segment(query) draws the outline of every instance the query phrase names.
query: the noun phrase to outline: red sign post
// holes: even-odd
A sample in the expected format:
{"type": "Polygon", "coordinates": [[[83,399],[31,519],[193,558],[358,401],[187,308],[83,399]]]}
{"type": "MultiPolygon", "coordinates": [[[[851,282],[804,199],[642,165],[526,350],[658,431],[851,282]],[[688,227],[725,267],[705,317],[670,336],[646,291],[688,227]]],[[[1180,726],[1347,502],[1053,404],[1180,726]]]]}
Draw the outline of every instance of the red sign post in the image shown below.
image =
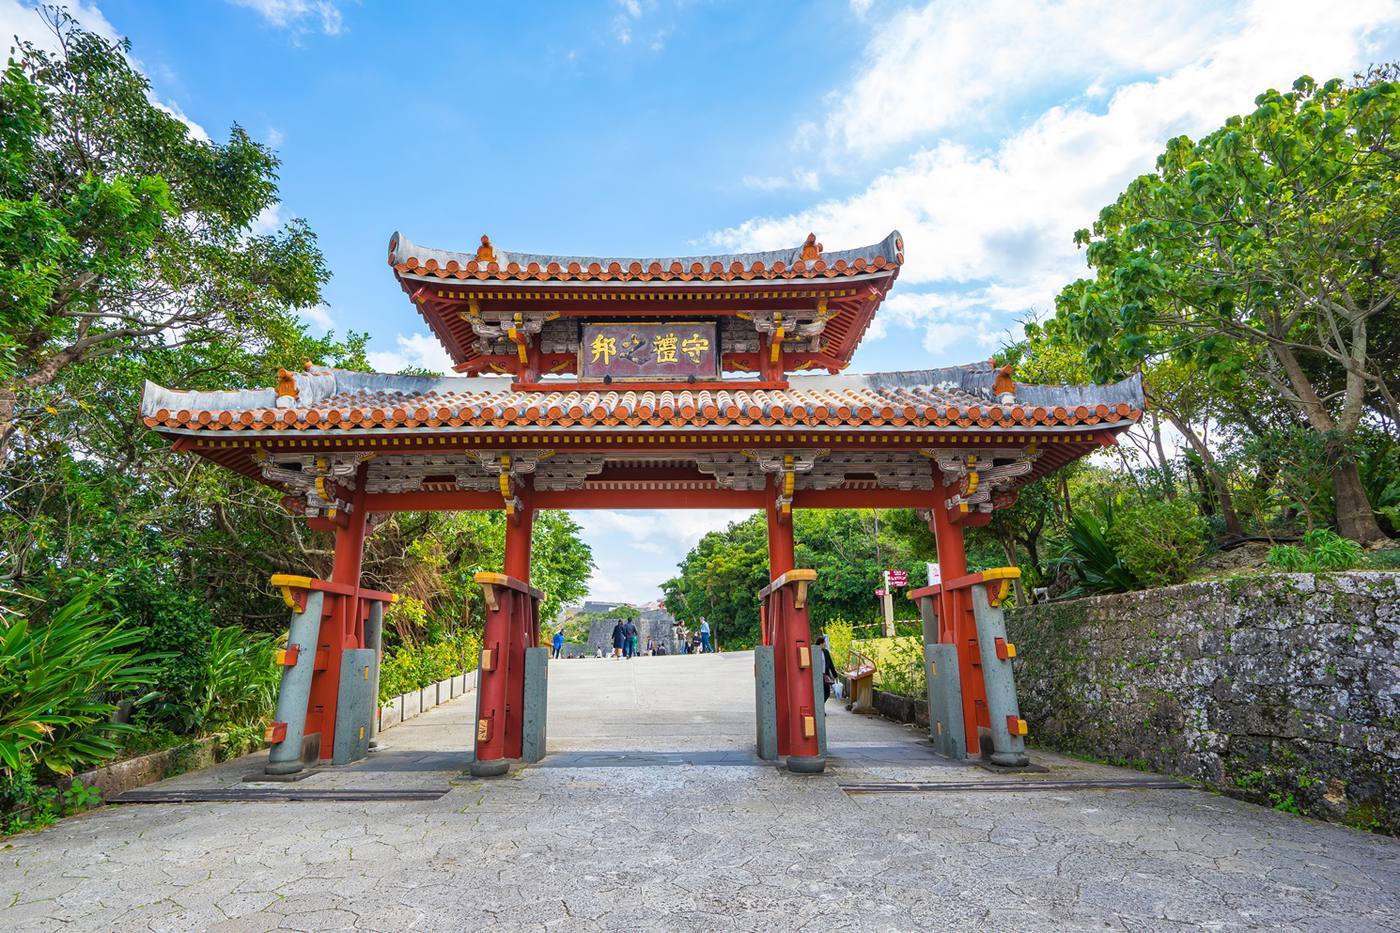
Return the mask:
{"type": "Polygon", "coordinates": [[[886,572],[889,585],[896,588],[903,588],[908,586],[908,581],[907,572],[903,570],[891,570],[886,572]]]}

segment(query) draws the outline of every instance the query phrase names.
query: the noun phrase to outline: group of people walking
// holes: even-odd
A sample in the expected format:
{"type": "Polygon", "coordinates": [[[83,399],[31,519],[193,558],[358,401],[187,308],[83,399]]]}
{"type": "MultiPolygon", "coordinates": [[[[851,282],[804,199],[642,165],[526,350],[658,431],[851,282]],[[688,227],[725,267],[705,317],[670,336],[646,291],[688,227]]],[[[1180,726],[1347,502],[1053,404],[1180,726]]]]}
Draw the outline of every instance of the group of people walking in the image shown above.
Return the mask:
{"type": "MultiPolygon", "coordinates": [[[[639,630],[634,620],[618,620],[612,629],[611,638],[614,658],[630,658],[642,653],[639,649],[639,630]]],[[[685,654],[711,653],[715,650],[711,638],[711,631],[708,621],[702,618],[699,629],[689,639],[681,638],[682,650],[685,654]]],[[[556,659],[561,658],[566,640],[564,630],[561,626],[554,634],[551,641],[552,657],[556,659]]],[[[648,655],[667,654],[666,648],[649,637],[644,653],[648,655]]],[[[603,648],[598,650],[598,657],[603,657],[603,648]]]]}
{"type": "MultiPolygon", "coordinates": [[[[618,658],[631,658],[638,654],[639,631],[633,620],[618,620],[612,631],[613,657],[618,658]]],[[[816,641],[816,647],[820,651],[824,669],[823,674],[824,701],[830,698],[833,687],[838,681],[838,673],[833,661],[826,634],[820,634],[816,641]]],[[[687,653],[710,653],[712,649],[710,628],[707,621],[702,618],[699,631],[688,641],[683,641],[683,650],[687,653]]],[[[552,640],[552,656],[559,659],[565,643],[564,629],[560,627],[555,633],[552,640]]],[[[649,637],[645,654],[665,653],[665,649],[649,637]]],[[[601,648],[598,657],[602,656],[601,648]]]]}

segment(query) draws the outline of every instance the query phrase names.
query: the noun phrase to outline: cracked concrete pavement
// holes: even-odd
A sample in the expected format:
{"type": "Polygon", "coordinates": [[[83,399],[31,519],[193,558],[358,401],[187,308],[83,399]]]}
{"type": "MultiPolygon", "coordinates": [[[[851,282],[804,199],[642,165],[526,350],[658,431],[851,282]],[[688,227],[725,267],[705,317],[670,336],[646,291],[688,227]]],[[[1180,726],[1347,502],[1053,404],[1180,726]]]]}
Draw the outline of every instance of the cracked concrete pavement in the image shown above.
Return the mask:
{"type": "MultiPolygon", "coordinates": [[[[449,789],[431,801],[201,803],[112,806],[0,843],[0,930],[209,930],[732,929],[1242,930],[1360,930],[1400,928],[1400,843],[1194,790],[1082,790],[845,794],[841,782],[1004,782],[1008,777],[935,758],[914,730],[828,706],[832,763],[824,776],[798,777],[753,758],[752,655],[555,661],[550,670],[549,759],[489,782],[464,775],[474,699],[472,693],[385,733],[388,748],[355,765],[318,774],[295,787],[449,789]]],[[[1140,778],[1138,774],[1037,752],[1032,757],[1051,771],[1016,780],[1140,778]]],[[[155,787],[228,787],[263,764],[259,753],[155,787]]]]}

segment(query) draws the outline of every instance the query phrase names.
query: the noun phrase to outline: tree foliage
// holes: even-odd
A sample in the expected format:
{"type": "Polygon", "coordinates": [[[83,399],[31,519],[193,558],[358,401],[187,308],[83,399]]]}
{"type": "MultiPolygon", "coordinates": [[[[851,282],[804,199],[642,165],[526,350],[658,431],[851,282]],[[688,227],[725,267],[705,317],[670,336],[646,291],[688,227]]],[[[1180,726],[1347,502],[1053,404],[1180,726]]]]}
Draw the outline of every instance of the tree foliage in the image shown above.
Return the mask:
{"type": "MultiPolygon", "coordinates": [[[[79,606],[100,615],[114,640],[80,630],[114,659],[135,653],[141,661],[139,731],[118,736],[121,740],[246,725],[265,711],[276,670],[267,660],[287,622],[286,609],[268,584],[275,571],[329,576],[333,557],[331,536],[315,533],[280,507],[276,492],[189,455],[173,454],[137,415],[145,380],[199,390],[259,388],[275,384],[279,368],[300,369],[304,360],[355,369],[366,369],[365,338],[309,335],[298,310],[320,303],[329,272],[312,231],[299,219],[266,230],[278,204],[277,155],[234,125],[222,142],[205,138],[155,103],[148,81],[128,61],[129,45],[112,43],[81,28],[62,11],[49,11],[57,51],[22,42],[0,77],[0,608],[15,601],[38,608],[25,620],[0,620],[0,638],[16,643],[57,639],[64,616],[52,607],[79,606]]],[[[471,575],[500,568],[505,532],[502,516],[445,513],[396,515],[369,538],[365,560],[365,584],[409,596],[418,611],[389,640],[420,646],[447,645],[446,655],[462,657],[479,628],[481,592],[471,575]]],[[[546,620],[565,602],[582,597],[592,563],[577,526],[564,514],[540,514],[534,527],[536,582],[550,592],[546,620]]],[[[53,683],[33,680],[35,702],[68,716],[56,693],[65,675],[105,717],[113,701],[138,698],[116,668],[88,681],[56,666],[53,683]]],[[[52,773],[79,763],[63,744],[44,744],[44,763],[52,773]]],[[[73,748],[110,756],[118,739],[73,748]]],[[[437,670],[441,649],[414,669],[437,670]]],[[[6,706],[27,722],[29,706],[6,706]]]]}
{"type": "MultiPolygon", "coordinates": [[[[1292,409],[1294,422],[1322,438],[1329,451],[1337,524],[1345,536],[1364,542],[1382,538],[1357,471],[1356,437],[1368,413],[1396,428],[1395,361],[1377,353],[1376,335],[1393,333],[1400,272],[1396,253],[1400,230],[1400,149],[1395,136],[1400,120],[1400,84],[1376,75],[1354,85],[1300,78],[1289,92],[1267,91],[1256,99],[1256,108],[1196,142],[1183,136],[1169,141],[1154,173],[1137,178],[1089,229],[1075,234],[1095,275],[1066,287],[1043,333],[1051,342],[1078,348],[1095,376],[1105,378],[1170,362],[1189,371],[1162,399],[1208,384],[1217,396],[1243,392],[1245,404],[1282,404],[1292,409]]],[[[1200,408],[1200,400],[1183,402],[1180,427],[1191,441],[1190,410],[1200,408]]],[[[1209,451],[1197,438],[1191,445],[1209,451]]]]}

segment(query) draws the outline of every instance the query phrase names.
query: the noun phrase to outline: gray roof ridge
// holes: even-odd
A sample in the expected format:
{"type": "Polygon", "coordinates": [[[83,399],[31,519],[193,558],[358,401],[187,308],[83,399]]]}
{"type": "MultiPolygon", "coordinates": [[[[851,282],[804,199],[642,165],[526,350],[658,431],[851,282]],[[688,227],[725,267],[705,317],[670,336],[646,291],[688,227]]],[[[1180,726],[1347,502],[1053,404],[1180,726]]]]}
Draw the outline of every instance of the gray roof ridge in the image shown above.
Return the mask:
{"type": "MultiPolygon", "coordinates": [[[[652,263],[660,263],[664,269],[676,261],[687,267],[698,261],[707,267],[714,261],[721,262],[726,268],[734,261],[742,261],[746,267],[760,260],[770,269],[775,262],[781,261],[789,267],[801,257],[803,245],[785,249],[762,251],[682,256],[626,257],[618,256],[581,256],[518,252],[501,249],[493,244],[494,260],[502,269],[514,261],[524,268],[533,262],[544,268],[552,262],[564,267],[576,262],[585,269],[594,262],[605,269],[615,261],[625,270],[632,262],[640,263],[645,269],[652,263]]],[[[477,258],[475,249],[459,251],[427,247],[413,242],[396,230],[390,240],[389,262],[396,265],[415,257],[420,265],[433,258],[443,267],[451,260],[462,265],[477,258]]],[[[842,258],[849,263],[858,258],[870,260],[879,255],[897,267],[899,250],[896,245],[903,239],[898,230],[893,230],[879,242],[844,250],[822,252],[821,259],[829,266],[842,258]]]]}
{"type": "MultiPolygon", "coordinates": [[[[337,395],[359,392],[383,396],[419,397],[429,393],[512,392],[512,378],[505,376],[418,376],[315,367],[295,376],[298,392],[295,408],[306,408],[337,395]]],[[[833,375],[791,375],[790,389],[801,391],[863,389],[880,390],[923,387],[950,389],[992,400],[996,370],[987,362],[937,368],[833,375]]],[[[147,380],[142,391],[141,416],[151,417],[161,410],[240,411],[276,408],[276,389],[190,390],[169,389],[147,380]]],[[[1016,404],[1066,407],[1127,404],[1137,409],[1143,406],[1142,376],[1137,374],[1108,385],[1042,385],[1015,383],[1016,404]]],[[[635,388],[623,382],[599,391],[625,392],[658,390],[635,388]]],[[[575,384],[561,380],[554,391],[576,391],[575,384]]],[[[676,383],[669,391],[686,391],[687,383],[676,383]]]]}

